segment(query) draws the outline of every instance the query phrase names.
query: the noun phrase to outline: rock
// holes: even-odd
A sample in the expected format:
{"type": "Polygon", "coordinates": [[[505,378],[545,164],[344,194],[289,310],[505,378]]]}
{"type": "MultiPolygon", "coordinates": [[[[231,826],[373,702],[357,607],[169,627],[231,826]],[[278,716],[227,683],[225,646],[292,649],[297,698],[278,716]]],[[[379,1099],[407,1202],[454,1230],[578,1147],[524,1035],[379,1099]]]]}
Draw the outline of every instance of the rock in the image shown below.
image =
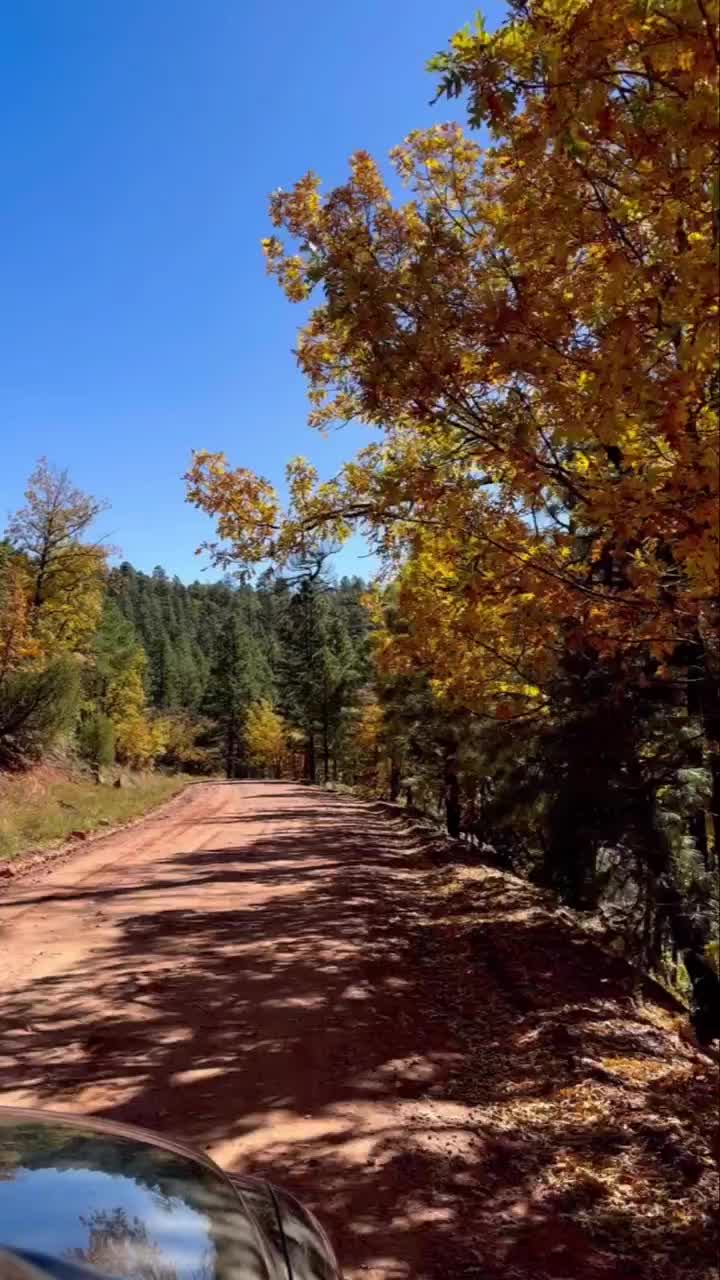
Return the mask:
{"type": "Polygon", "coordinates": [[[15,874],[15,870],[9,863],[3,863],[0,867],[0,879],[12,878],[15,874]]]}
{"type": "Polygon", "coordinates": [[[88,838],[88,833],[83,830],[74,830],[69,833],[69,839],[74,840],[83,841],[88,838]]]}

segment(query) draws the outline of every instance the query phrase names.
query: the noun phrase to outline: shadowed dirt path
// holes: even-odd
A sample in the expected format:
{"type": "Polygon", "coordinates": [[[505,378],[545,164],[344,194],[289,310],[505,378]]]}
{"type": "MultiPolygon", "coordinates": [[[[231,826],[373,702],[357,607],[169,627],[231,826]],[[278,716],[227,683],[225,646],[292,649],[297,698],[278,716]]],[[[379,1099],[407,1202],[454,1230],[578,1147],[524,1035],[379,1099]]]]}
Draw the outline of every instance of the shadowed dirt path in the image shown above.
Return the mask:
{"type": "Polygon", "coordinates": [[[625,969],[576,938],[514,878],[478,871],[469,926],[467,889],[447,884],[429,905],[428,883],[443,877],[420,859],[402,828],[368,805],[288,783],[244,783],[194,786],[162,813],[13,884],[0,903],[4,984],[0,1070],[0,1103],[53,1108],[144,1125],[205,1148],[225,1168],[265,1174],[299,1194],[327,1224],[350,1280],[552,1277],[628,1280],[707,1274],[706,1200],[714,1192],[700,1116],[707,1100],[707,1070],[662,1022],[663,1010],[640,1014],[625,969]]]}
{"type": "Polygon", "coordinates": [[[412,921],[412,877],[402,836],[366,806],[297,785],[255,782],[196,786],[160,816],[101,841],[42,875],[18,881],[0,903],[5,987],[0,1097],[3,1104],[38,1105],[146,1125],[206,1148],[226,1168],[263,1171],[307,1197],[330,1226],[349,1275],[419,1276],[428,1236],[442,1229],[447,1211],[427,1205],[428,1189],[415,1189],[405,1137],[422,1122],[417,1110],[429,1082],[453,1053],[442,1030],[423,1023],[405,956],[404,935],[412,921]],[[399,1164],[389,1181],[387,1165],[399,1164]]]}

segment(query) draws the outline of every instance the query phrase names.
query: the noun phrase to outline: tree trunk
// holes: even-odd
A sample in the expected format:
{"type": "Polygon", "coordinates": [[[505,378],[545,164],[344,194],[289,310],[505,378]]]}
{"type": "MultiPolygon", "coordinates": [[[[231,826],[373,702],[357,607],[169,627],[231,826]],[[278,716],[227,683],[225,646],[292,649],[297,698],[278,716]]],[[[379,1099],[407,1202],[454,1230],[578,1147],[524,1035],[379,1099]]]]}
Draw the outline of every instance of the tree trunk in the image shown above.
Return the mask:
{"type": "Polygon", "coordinates": [[[312,783],[316,783],[316,758],[314,732],[310,729],[307,734],[305,748],[305,758],[304,767],[307,780],[312,783]]]}
{"type": "Polygon", "coordinates": [[[39,556],[32,599],[32,608],[37,611],[42,605],[44,601],[44,590],[45,580],[49,559],[49,547],[46,541],[39,556]]]}
{"type": "Polygon", "coordinates": [[[656,804],[654,795],[647,790],[639,801],[645,811],[640,816],[641,828],[645,833],[643,855],[646,866],[653,880],[653,888],[660,916],[667,922],[673,949],[681,953],[690,953],[702,961],[704,950],[709,934],[709,922],[695,915],[678,885],[674,854],[669,841],[656,818],[656,804]]]}
{"type": "Polygon", "coordinates": [[[391,763],[389,782],[389,798],[391,802],[396,802],[400,794],[401,784],[401,771],[400,764],[394,760],[391,763]]]}
{"type": "Polygon", "coordinates": [[[235,775],[237,738],[235,721],[233,717],[227,725],[226,734],[225,770],[227,779],[232,779],[235,775]]]}
{"type": "Polygon", "coordinates": [[[325,708],[323,715],[323,725],[322,729],[323,737],[323,779],[325,784],[329,782],[330,770],[329,730],[328,721],[327,708],[325,708]]]}
{"type": "Polygon", "coordinates": [[[446,749],[444,776],[444,794],[447,834],[456,839],[460,837],[461,829],[461,812],[460,785],[458,772],[457,743],[451,742],[446,749]]]}
{"type": "Polygon", "coordinates": [[[597,906],[598,890],[596,874],[597,862],[597,845],[591,834],[575,824],[575,815],[567,814],[565,822],[561,819],[557,807],[553,815],[553,827],[552,836],[544,851],[541,883],[555,890],[571,908],[582,911],[592,910],[597,906]]]}
{"type": "MultiPolygon", "coordinates": [[[[720,861],[720,685],[716,676],[710,669],[705,652],[704,654],[702,693],[702,719],[709,759],[708,761],[711,777],[711,794],[709,810],[711,830],[713,834],[713,851],[714,867],[717,868],[720,861]]],[[[712,870],[711,860],[706,841],[706,868],[712,870]]]]}
{"type": "MultiPolygon", "coordinates": [[[[720,749],[714,749],[710,757],[710,765],[712,784],[710,807],[711,822],[714,836],[714,848],[713,853],[714,865],[717,869],[720,857],[720,749]]],[[[712,863],[708,854],[708,870],[712,870],[712,863]]]]}

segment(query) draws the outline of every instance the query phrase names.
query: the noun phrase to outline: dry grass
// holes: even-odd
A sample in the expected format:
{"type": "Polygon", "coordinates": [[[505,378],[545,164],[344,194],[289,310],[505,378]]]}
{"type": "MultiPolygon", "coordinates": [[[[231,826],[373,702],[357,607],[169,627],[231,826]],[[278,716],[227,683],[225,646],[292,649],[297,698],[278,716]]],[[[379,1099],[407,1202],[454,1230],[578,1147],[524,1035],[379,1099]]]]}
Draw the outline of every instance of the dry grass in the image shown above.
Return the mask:
{"type": "Polygon", "coordinates": [[[87,834],[124,823],[140,816],[177,793],[189,780],[183,775],[140,774],[129,777],[127,786],[117,789],[110,783],[96,784],[93,780],[81,775],[71,776],[60,770],[45,767],[22,775],[0,778],[0,860],[11,860],[27,852],[46,848],[65,841],[75,833],[87,834]]]}

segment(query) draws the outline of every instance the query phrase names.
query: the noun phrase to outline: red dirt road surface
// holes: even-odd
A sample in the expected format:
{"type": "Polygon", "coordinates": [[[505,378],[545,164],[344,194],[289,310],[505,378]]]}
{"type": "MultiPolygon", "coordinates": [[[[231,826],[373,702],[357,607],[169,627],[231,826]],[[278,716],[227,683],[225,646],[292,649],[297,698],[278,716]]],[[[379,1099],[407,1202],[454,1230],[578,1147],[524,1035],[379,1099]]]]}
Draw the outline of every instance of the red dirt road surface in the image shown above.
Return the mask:
{"type": "Polygon", "coordinates": [[[198,784],[154,817],[14,881],[0,902],[4,988],[0,1066],[0,1103],[44,1107],[144,1125],[204,1148],[224,1167],[267,1175],[300,1195],[327,1224],[349,1280],[457,1277],[649,1280],[714,1275],[708,1224],[716,1191],[709,1141],[714,1066],[675,1035],[673,1011],[630,990],[627,966],[600,953],[517,879],[484,869],[453,875],[429,867],[403,827],[371,806],[290,783],[198,784]]]}

